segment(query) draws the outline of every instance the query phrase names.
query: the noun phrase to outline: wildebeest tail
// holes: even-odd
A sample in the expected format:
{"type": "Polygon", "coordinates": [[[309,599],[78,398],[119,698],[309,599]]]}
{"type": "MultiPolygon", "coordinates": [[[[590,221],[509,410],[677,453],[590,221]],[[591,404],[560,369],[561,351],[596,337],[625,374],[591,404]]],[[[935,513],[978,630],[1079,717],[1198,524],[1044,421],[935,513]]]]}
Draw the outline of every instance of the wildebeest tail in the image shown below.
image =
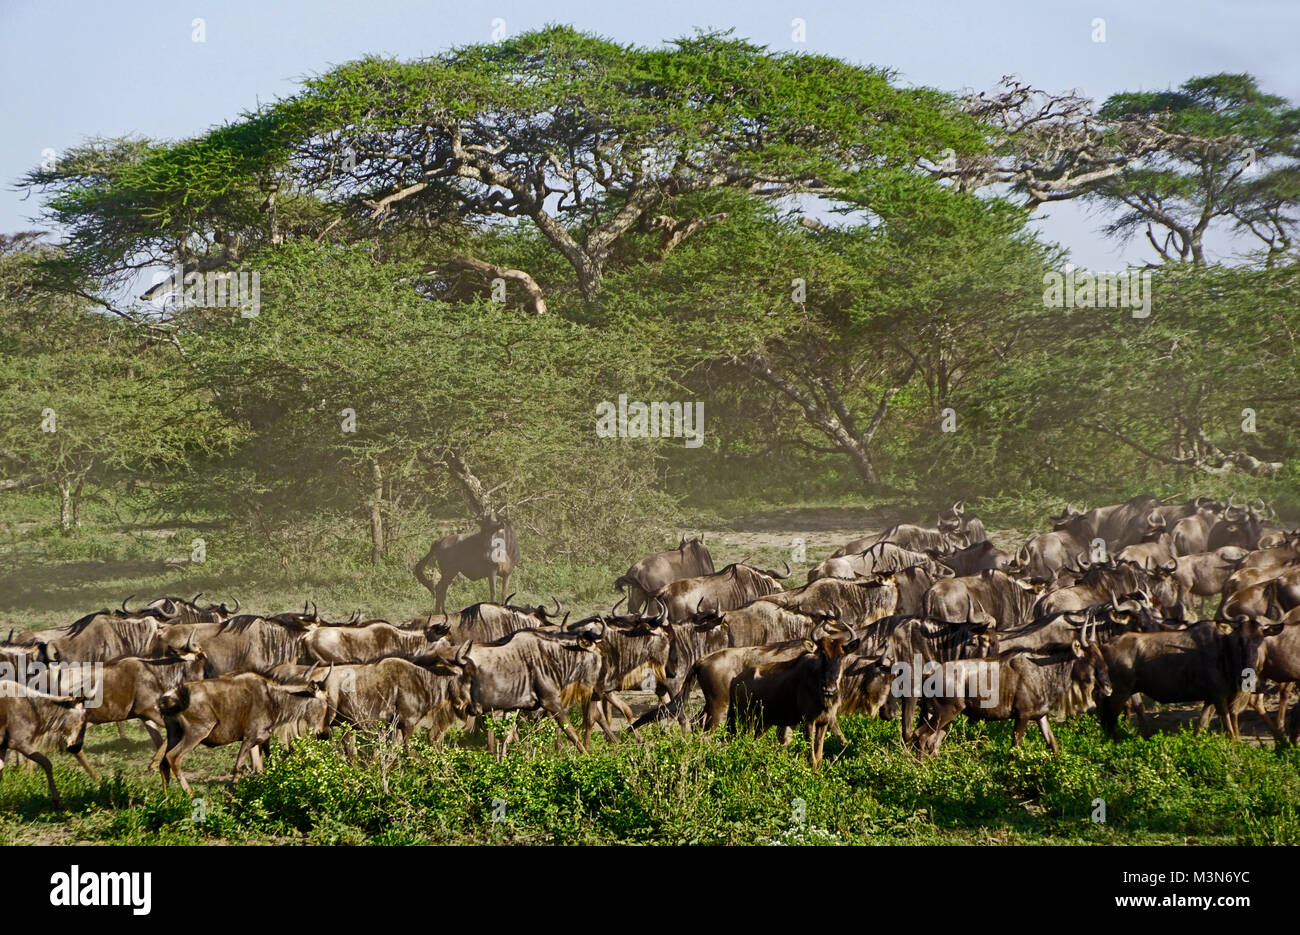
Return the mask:
{"type": "Polygon", "coordinates": [[[158,702],[159,710],[163,715],[171,715],[183,712],[190,704],[190,689],[188,685],[183,684],[161,695],[158,702]]]}

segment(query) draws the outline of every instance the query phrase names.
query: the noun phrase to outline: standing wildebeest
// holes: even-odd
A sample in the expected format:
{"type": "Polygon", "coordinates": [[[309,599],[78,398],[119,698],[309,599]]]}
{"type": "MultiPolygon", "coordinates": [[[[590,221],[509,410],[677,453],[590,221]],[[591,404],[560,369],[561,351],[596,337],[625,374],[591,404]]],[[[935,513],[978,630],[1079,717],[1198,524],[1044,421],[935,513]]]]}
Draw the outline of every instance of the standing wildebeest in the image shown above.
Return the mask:
{"type": "MultiPolygon", "coordinates": [[[[409,751],[409,740],[417,730],[427,729],[430,743],[437,747],[448,729],[465,719],[469,703],[468,685],[463,676],[466,658],[445,645],[436,652],[412,662],[401,658],[386,658],[372,664],[334,665],[327,674],[325,685],[331,726],[370,727],[387,724],[400,736],[404,751],[409,751]]],[[[276,667],[271,676],[278,679],[305,678],[311,667],[303,665],[276,667]]],[[[356,758],[354,733],[350,729],[343,732],[344,747],[349,757],[356,758]]]]}
{"type": "Polygon", "coordinates": [[[926,596],[923,613],[928,616],[953,623],[972,622],[971,613],[992,618],[994,627],[1017,627],[1029,622],[1034,616],[1034,607],[1040,591],[1032,585],[1012,577],[1005,572],[989,569],[974,575],[945,579],[935,582],[926,596]]]}
{"type": "Polygon", "coordinates": [[[615,580],[614,587],[620,590],[626,589],[629,613],[637,613],[648,604],[650,596],[656,594],[664,585],[680,579],[713,574],[715,570],[711,556],[704,545],[702,536],[689,539],[682,537],[677,549],[656,553],[646,557],[633,564],[624,575],[615,580]]]}
{"type": "Polygon", "coordinates": [[[165,729],[164,718],[158,704],[161,696],[187,681],[203,679],[206,658],[200,648],[177,655],[154,659],[126,658],[105,664],[101,674],[82,664],[52,666],[53,682],[60,694],[82,695],[88,699],[87,720],[88,724],[121,723],[130,719],[140,719],[155,746],[155,754],[149,765],[149,769],[156,769],[166,749],[161,731],[165,729]]]}
{"type": "Polygon", "coordinates": [[[1104,539],[1108,551],[1115,553],[1126,546],[1140,541],[1147,528],[1147,519],[1150,512],[1160,506],[1159,500],[1149,495],[1139,495],[1122,504],[1094,508],[1086,512],[1074,509],[1072,504],[1067,504],[1062,514],[1052,518],[1054,530],[1067,532],[1084,545],[1089,545],[1094,538],[1104,539]]]}
{"type": "Polygon", "coordinates": [[[1261,505],[1257,511],[1254,507],[1233,505],[1230,498],[1229,505],[1225,508],[1221,517],[1211,528],[1205,549],[1212,551],[1223,546],[1233,545],[1252,550],[1257,549],[1262,533],[1262,519],[1266,506],[1262,500],[1256,501],[1261,505]]]}
{"type": "Polygon", "coordinates": [[[452,614],[431,614],[427,628],[431,631],[438,629],[445,630],[447,640],[456,645],[469,641],[480,643],[493,642],[519,630],[534,629],[551,625],[553,618],[561,615],[564,611],[556,600],[556,610],[553,614],[542,605],[527,607],[511,605],[507,603],[499,604],[484,602],[477,603],[452,614]]]}
{"type": "Polygon", "coordinates": [[[861,552],[874,544],[889,543],[902,548],[919,552],[926,550],[934,550],[944,554],[963,547],[967,544],[961,535],[951,535],[936,528],[930,528],[909,524],[897,524],[873,536],[863,537],[849,542],[833,553],[832,557],[836,558],[861,552]]]}
{"type": "Polygon", "coordinates": [[[937,527],[939,531],[949,536],[952,541],[960,541],[968,548],[988,540],[985,527],[979,517],[966,515],[964,499],[956,502],[951,508],[939,514],[937,527]]]}
{"type": "Polygon", "coordinates": [[[1006,570],[1011,557],[997,548],[990,540],[986,539],[946,555],[931,553],[936,560],[952,570],[958,576],[972,575],[987,570],[1006,570]]]}
{"type": "Polygon", "coordinates": [[[1238,696],[1243,693],[1243,673],[1248,670],[1259,671],[1264,636],[1272,634],[1273,628],[1263,628],[1254,620],[1246,619],[1237,628],[1204,620],[1179,630],[1123,634],[1102,646],[1114,692],[1099,708],[1099,718],[1109,737],[1116,738],[1118,717],[1133,694],[1140,692],[1159,702],[1197,702],[1213,704],[1229,735],[1235,739],[1239,736],[1236,715],[1233,709],[1238,696]]]}
{"type": "Polygon", "coordinates": [[[1007,570],[1032,582],[1051,582],[1062,569],[1067,567],[1077,554],[1086,551],[1088,544],[1066,529],[1058,529],[1052,532],[1038,534],[1029,538],[1017,553],[1014,562],[1007,570]]]}
{"type": "MultiPolygon", "coordinates": [[[[810,735],[810,762],[814,769],[820,768],[826,731],[834,722],[840,699],[840,686],[847,650],[853,647],[852,641],[846,641],[843,634],[824,634],[816,640],[804,640],[799,645],[801,652],[792,658],[755,661],[727,682],[729,706],[727,712],[728,725],[733,730],[741,722],[752,723],[757,736],[773,726],[779,727],[782,745],[788,741],[791,728],[803,724],[810,735]]],[[[706,691],[706,707],[711,704],[706,691]]]]}
{"type": "Polygon", "coordinates": [[[491,600],[496,601],[496,582],[499,574],[503,594],[507,593],[510,574],[521,558],[513,528],[507,515],[488,510],[480,517],[480,529],[476,532],[449,535],[435,542],[414,569],[415,576],[436,598],[436,613],[444,613],[447,588],[459,574],[470,580],[488,579],[491,600]],[[428,567],[436,561],[440,577],[435,585],[428,577],[428,567]]]}
{"type": "Polygon", "coordinates": [[[1144,567],[1169,564],[1174,561],[1175,553],[1173,538],[1167,531],[1167,522],[1158,511],[1154,510],[1148,514],[1148,524],[1139,542],[1127,545],[1116,556],[1116,562],[1129,562],[1144,567]]]}
{"type": "Polygon", "coordinates": [[[107,662],[130,656],[151,656],[156,651],[159,629],[158,621],[154,617],[124,618],[105,611],[87,615],[59,631],[57,636],[37,643],[39,657],[46,662],[107,662]]]}
{"type": "Polygon", "coordinates": [[[205,638],[202,647],[207,657],[206,673],[209,678],[222,675],[244,672],[266,672],[278,665],[306,661],[303,644],[307,635],[318,627],[317,623],[290,622],[284,615],[277,618],[266,618],[250,615],[241,615],[226,622],[218,632],[205,638]]]}
{"type": "MultiPolygon", "coordinates": [[[[573,704],[582,704],[584,713],[584,729],[594,719],[611,742],[617,740],[603,713],[603,656],[586,629],[580,634],[534,630],[520,630],[496,642],[485,644],[466,643],[457,652],[457,658],[466,658],[465,677],[469,683],[471,701],[468,711],[475,718],[491,711],[505,712],[543,708],[557,723],[581,753],[587,749],[566,717],[573,704]]],[[[501,756],[505,754],[505,744],[501,744],[501,756]]]]}
{"type": "Polygon", "coordinates": [[[848,627],[856,628],[891,614],[898,613],[899,593],[896,573],[890,572],[876,577],[851,579],[823,578],[800,587],[767,595],[756,600],[742,610],[762,604],[772,604],[806,615],[833,615],[848,627]]]}
{"type": "Polygon", "coordinates": [[[304,679],[281,682],[258,673],[244,673],[183,684],[161,696],[157,705],[164,716],[167,739],[160,770],[165,791],[173,774],[187,793],[192,791],[180,767],[183,759],[198,744],[213,747],[241,741],[233,772],[233,780],[237,780],[244,763],[254,749],[265,745],[278,727],[306,721],[314,734],[321,739],[329,736],[329,711],[325,686],[329,676],[327,672],[309,673],[304,679]]]}
{"type": "Polygon", "coordinates": [[[23,755],[40,766],[45,771],[51,802],[57,807],[61,804],[49,759],[36,748],[43,736],[53,736],[80,764],[93,779],[98,781],[98,775],[81,750],[88,717],[81,698],[70,696],[54,696],[30,689],[19,683],[5,683],[0,691],[0,772],[4,767],[4,755],[11,749],[23,755]]]}
{"type": "Polygon", "coordinates": [[[1112,690],[1103,656],[1095,641],[1085,645],[1077,641],[1063,647],[1047,647],[1045,651],[1037,652],[1021,648],[1002,651],[985,659],[967,659],[944,663],[934,680],[941,685],[942,697],[932,698],[932,718],[923,723],[914,737],[919,755],[936,752],[946,733],[948,724],[961,712],[973,720],[1016,720],[1013,746],[1019,746],[1029,723],[1036,722],[1053,755],[1059,753],[1060,747],[1050,727],[1048,716],[1073,691],[1084,696],[1109,697],[1112,690]]]}
{"type": "Polygon", "coordinates": [[[1229,578],[1241,565],[1248,554],[1246,550],[1233,546],[1226,546],[1212,552],[1200,552],[1177,556],[1174,573],[1180,584],[1188,594],[1204,598],[1221,594],[1229,578]]]}
{"type": "Polygon", "coordinates": [[[350,627],[319,627],[306,634],[302,642],[304,650],[312,660],[324,664],[355,665],[373,663],[389,657],[398,657],[410,660],[432,653],[443,639],[433,627],[428,631],[403,630],[382,621],[362,626],[350,627]]]}
{"type": "Polygon", "coordinates": [[[774,571],[764,571],[743,563],[733,563],[712,574],[680,579],[664,586],[654,595],[667,609],[669,622],[675,624],[689,619],[704,606],[714,610],[731,610],[763,596],[783,590],[779,581],[790,574],[787,562],[785,575],[779,575],[774,571]]]}
{"type": "Polygon", "coordinates": [[[896,698],[902,698],[901,732],[904,743],[911,740],[922,681],[920,670],[927,665],[960,659],[981,657],[987,654],[991,637],[989,623],[956,624],[921,616],[893,615],[859,629],[856,655],[872,659],[884,658],[896,677],[891,690],[896,698]]]}
{"type": "Polygon", "coordinates": [[[912,567],[923,567],[936,576],[948,575],[952,572],[927,553],[904,548],[893,543],[879,542],[868,546],[860,551],[847,554],[838,554],[820,563],[809,570],[807,578],[809,582],[825,578],[838,578],[849,579],[912,567]]]}

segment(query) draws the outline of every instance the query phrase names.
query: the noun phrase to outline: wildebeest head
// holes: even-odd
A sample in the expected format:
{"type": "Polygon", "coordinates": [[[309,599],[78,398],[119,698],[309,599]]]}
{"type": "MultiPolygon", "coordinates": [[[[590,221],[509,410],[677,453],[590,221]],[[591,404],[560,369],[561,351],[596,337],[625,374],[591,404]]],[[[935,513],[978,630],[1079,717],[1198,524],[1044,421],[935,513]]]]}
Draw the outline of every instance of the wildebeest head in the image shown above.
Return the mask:
{"type": "Polygon", "coordinates": [[[817,686],[823,698],[835,698],[839,693],[844,664],[848,650],[844,634],[831,632],[823,635],[816,639],[808,639],[803,642],[805,652],[814,656],[818,662],[817,671],[817,686]]]}
{"type": "Polygon", "coordinates": [[[1104,656],[1097,641],[1093,640],[1085,644],[1076,639],[1071,647],[1076,657],[1076,662],[1071,674],[1073,683],[1077,690],[1079,697],[1091,700],[1092,704],[1098,706],[1102,703],[1102,699],[1112,694],[1112,686],[1104,656]]]}

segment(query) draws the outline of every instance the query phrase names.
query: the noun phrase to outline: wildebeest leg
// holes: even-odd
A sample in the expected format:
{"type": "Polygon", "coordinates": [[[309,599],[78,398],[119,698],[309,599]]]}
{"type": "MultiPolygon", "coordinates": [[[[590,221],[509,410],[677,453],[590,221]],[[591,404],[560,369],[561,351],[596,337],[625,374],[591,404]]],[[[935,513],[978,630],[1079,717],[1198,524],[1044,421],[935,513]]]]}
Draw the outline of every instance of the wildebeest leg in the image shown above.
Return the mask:
{"type": "Polygon", "coordinates": [[[1140,693],[1135,693],[1130,696],[1126,702],[1131,711],[1131,715],[1139,731],[1143,736],[1147,736],[1147,721],[1145,709],[1140,693]]]}
{"type": "Polygon", "coordinates": [[[62,808],[61,800],[54,781],[52,765],[48,758],[38,751],[14,747],[17,751],[42,768],[46,775],[51,804],[57,808],[62,808]]]}
{"type": "MultiPolygon", "coordinates": [[[[635,719],[634,713],[628,704],[616,692],[612,692],[606,695],[607,702],[615,707],[627,722],[629,730],[638,743],[644,743],[643,739],[638,733],[632,725],[635,719]]],[[[608,715],[606,717],[608,721],[608,715]]]]}
{"type": "Polygon", "coordinates": [[[1279,688],[1278,707],[1275,719],[1275,736],[1280,738],[1285,730],[1286,713],[1289,703],[1289,695],[1292,687],[1292,683],[1288,682],[1279,683],[1279,688]]]}
{"type": "MultiPolygon", "coordinates": [[[[490,602],[496,603],[496,580],[497,576],[495,564],[489,569],[488,576],[490,602]]],[[[504,598],[506,594],[503,586],[502,594],[504,598]]]]}
{"type": "Polygon", "coordinates": [[[94,781],[99,782],[101,777],[86,757],[83,750],[79,749],[72,754],[76,760],[94,781]]]}
{"type": "Polygon", "coordinates": [[[577,732],[568,721],[566,709],[557,693],[550,693],[542,698],[542,706],[547,712],[563,730],[565,734],[582,754],[588,752],[577,732]]]}
{"type": "Polygon", "coordinates": [[[345,755],[350,762],[356,762],[357,758],[357,753],[355,741],[355,735],[351,727],[346,727],[343,733],[343,743],[345,755]]]}
{"type": "Polygon", "coordinates": [[[837,715],[833,715],[830,720],[829,727],[832,732],[842,743],[847,744],[848,742],[847,738],[844,734],[840,726],[837,715]]]}
{"type": "Polygon", "coordinates": [[[450,582],[449,576],[445,573],[441,573],[435,589],[435,599],[436,605],[435,612],[439,614],[445,613],[445,603],[446,595],[450,582]]]}
{"type": "Polygon", "coordinates": [[[778,728],[778,742],[783,747],[788,745],[792,736],[792,728],[784,725],[778,728]]]}
{"type": "Polygon", "coordinates": [[[129,739],[126,734],[125,729],[125,721],[117,721],[117,726],[119,741],[124,742],[128,742],[129,739]]]}
{"type": "Polygon", "coordinates": [[[810,751],[811,765],[813,769],[819,769],[822,760],[825,737],[830,722],[824,721],[819,721],[812,725],[813,736],[812,745],[810,751]]]}
{"type": "Polygon", "coordinates": [[[1215,707],[1225,730],[1232,739],[1238,739],[1237,726],[1229,704],[1226,699],[1221,697],[1214,700],[1215,707]]]}
{"type": "Polygon", "coordinates": [[[260,761],[257,755],[257,748],[269,738],[256,735],[252,737],[246,737],[243,741],[236,759],[232,776],[232,782],[236,782],[244,762],[252,754],[255,764],[260,761]]]}
{"type": "Polygon", "coordinates": [[[262,760],[262,745],[254,745],[250,752],[251,756],[251,771],[257,773],[262,772],[263,763],[262,760]]]}
{"type": "Polygon", "coordinates": [[[901,723],[902,739],[905,744],[911,741],[914,731],[914,724],[917,706],[917,699],[909,695],[903,698],[901,723]]]}
{"type": "Polygon", "coordinates": [[[585,715],[585,742],[590,746],[591,716],[595,717],[597,725],[600,726],[609,743],[615,743],[619,740],[612,728],[605,710],[607,703],[605,699],[593,696],[592,700],[588,704],[588,710],[585,715]]]}
{"type": "Polygon", "coordinates": [[[1030,722],[1030,718],[1021,717],[1017,717],[1015,727],[1012,747],[1020,747],[1024,735],[1030,722]]]}
{"type": "Polygon", "coordinates": [[[1051,729],[1048,716],[1045,714],[1037,719],[1038,726],[1053,754],[1059,754],[1060,750],[1059,744],[1054,735],[1051,729]]]}

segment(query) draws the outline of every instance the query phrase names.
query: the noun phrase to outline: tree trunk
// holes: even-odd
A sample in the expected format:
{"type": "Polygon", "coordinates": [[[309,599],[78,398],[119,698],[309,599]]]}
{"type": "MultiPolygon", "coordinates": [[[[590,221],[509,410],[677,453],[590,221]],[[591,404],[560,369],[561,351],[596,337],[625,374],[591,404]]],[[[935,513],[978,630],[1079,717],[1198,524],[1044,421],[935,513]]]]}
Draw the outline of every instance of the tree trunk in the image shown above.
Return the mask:
{"type": "Polygon", "coordinates": [[[75,527],[81,527],[80,512],[79,513],[84,484],[84,475],[77,479],[76,485],[72,492],[71,511],[72,509],[72,522],[75,527]]]}
{"type": "Polygon", "coordinates": [[[371,549],[370,560],[372,564],[379,564],[384,548],[384,533],[381,507],[383,499],[383,480],[381,470],[377,460],[373,458],[368,460],[370,470],[371,492],[369,522],[371,542],[371,549]]]}
{"type": "Polygon", "coordinates": [[[72,529],[72,489],[70,479],[60,478],[58,484],[60,495],[60,528],[66,532],[72,529]]]}

